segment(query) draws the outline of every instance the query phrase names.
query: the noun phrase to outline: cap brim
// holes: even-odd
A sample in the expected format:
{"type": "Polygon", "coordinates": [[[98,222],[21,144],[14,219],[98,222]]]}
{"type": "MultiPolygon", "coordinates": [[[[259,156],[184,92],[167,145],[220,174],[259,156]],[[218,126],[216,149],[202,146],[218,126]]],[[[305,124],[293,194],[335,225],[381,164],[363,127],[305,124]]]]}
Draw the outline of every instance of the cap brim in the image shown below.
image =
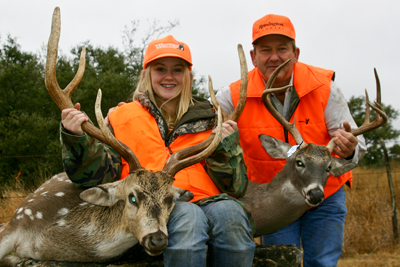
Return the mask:
{"type": "Polygon", "coordinates": [[[275,35],[280,35],[285,36],[291,39],[291,40],[295,40],[294,38],[288,35],[280,33],[281,32],[273,32],[263,35],[260,36],[255,39],[252,43],[254,45],[256,41],[265,36],[272,35],[277,34],[275,35]]]}
{"type": "Polygon", "coordinates": [[[146,67],[152,62],[158,59],[168,57],[174,57],[179,58],[183,60],[187,63],[188,63],[190,71],[193,64],[187,61],[183,56],[172,53],[164,53],[166,54],[159,55],[153,58],[147,62],[146,67]]]}

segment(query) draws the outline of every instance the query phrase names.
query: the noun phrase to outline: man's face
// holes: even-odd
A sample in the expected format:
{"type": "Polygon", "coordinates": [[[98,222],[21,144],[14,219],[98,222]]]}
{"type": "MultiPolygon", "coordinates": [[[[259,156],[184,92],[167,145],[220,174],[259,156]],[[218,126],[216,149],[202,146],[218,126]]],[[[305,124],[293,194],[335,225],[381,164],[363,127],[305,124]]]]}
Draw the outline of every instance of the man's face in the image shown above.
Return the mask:
{"type": "Polygon", "coordinates": [[[256,49],[251,51],[251,54],[253,65],[259,69],[265,81],[267,81],[275,69],[280,65],[290,58],[292,59],[279,73],[277,77],[273,86],[275,88],[284,86],[289,84],[291,76],[292,75],[295,63],[297,63],[300,51],[299,49],[293,50],[293,45],[291,39],[285,36],[281,35],[269,35],[259,38],[253,47],[256,49]]]}

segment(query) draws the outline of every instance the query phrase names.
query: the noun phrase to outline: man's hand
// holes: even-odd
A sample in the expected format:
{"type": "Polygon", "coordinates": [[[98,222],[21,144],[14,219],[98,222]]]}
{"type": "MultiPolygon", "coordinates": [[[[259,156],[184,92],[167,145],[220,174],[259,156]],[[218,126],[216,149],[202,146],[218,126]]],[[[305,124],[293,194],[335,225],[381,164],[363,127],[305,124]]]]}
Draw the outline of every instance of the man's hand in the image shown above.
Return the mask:
{"type": "Polygon", "coordinates": [[[105,119],[105,122],[106,126],[109,126],[109,117],[110,113],[118,107],[122,106],[123,105],[127,103],[125,102],[120,102],[117,107],[114,107],[110,108],[105,119]]]}
{"type": "MultiPolygon", "coordinates": [[[[237,123],[231,120],[228,120],[222,124],[222,138],[224,138],[228,136],[234,132],[238,129],[237,124],[237,123]]],[[[216,128],[211,132],[216,133],[217,128],[216,128]]]]}
{"type": "Polygon", "coordinates": [[[64,128],[70,132],[76,135],[83,135],[84,133],[81,127],[82,123],[86,121],[88,121],[88,117],[83,113],[80,111],[81,105],[80,107],[80,103],[76,103],[74,108],[70,108],[62,110],[62,115],[61,113],[62,118],[61,122],[64,128]]]}
{"type": "Polygon", "coordinates": [[[353,154],[358,143],[358,139],[352,134],[350,133],[351,129],[350,125],[347,121],[343,123],[344,129],[339,129],[333,134],[334,138],[334,140],[337,145],[334,150],[335,153],[342,158],[347,158],[353,155],[353,154]]]}

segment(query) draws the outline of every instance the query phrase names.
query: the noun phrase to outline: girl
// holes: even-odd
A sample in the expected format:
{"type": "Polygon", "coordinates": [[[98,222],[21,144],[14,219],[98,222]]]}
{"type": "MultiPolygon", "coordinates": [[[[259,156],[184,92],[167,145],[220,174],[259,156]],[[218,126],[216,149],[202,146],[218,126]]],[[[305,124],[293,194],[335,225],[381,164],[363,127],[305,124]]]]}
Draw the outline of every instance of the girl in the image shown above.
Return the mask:
{"type": "MultiPolygon", "coordinates": [[[[221,185],[237,182],[242,184],[240,192],[236,192],[236,196],[241,195],[246,187],[246,170],[243,162],[236,122],[228,121],[223,124],[223,139],[213,155],[203,164],[199,163],[186,168],[177,173],[173,185],[190,191],[195,195],[191,202],[177,202],[172,212],[167,226],[169,235],[168,246],[163,253],[165,266],[206,266],[207,254],[209,266],[252,266],[255,245],[251,238],[251,228],[246,214],[238,203],[230,198],[219,194],[227,188],[221,185]],[[212,180],[224,180],[218,187],[212,180]]],[[[191,91],[193,76],[191,72],[192,62],[190,50],[187,44],[178,41],[170,35],[163,38],[155,40],[149,44],[144,57],[142,75],[133,96],[133,102],[121,106],[110,112],[109,121],[116,138],[128,146],[136,155],[144,168],[155,171],[161,170],[170,155],[179,150],[201,142],[209,136],[215,123],[215,115],[211,106],[207,100],[192,96],[191,91]]],[[[87,135],[82,131],[81,124],[89,118],[79,110],[81,105],[77,104],[75,109],[66,109],[62,111],[62,120],[61,139],[63,143],[63,161],[65,170],[72,181],[79,186],[88,187],[125,178],[129,172],[129,165],[112,149],[87,135]]]]}

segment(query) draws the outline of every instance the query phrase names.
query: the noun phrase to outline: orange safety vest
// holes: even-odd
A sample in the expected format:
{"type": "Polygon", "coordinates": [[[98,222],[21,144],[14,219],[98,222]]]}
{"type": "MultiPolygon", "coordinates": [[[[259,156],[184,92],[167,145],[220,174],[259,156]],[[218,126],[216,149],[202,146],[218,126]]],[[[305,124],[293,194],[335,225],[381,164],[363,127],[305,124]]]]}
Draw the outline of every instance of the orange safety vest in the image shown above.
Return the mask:
{"type": "MultiPolygon", "coordinates": [[[[160,133],[156,120],[137,100],[119,107],[110,114],[110,121],[116,138],[128,146],[137,156],[142,167],[155,172],[162,170],[167,160],[171,155],[169,149],[173,153],[180,150],[197,144],[208,138],[212,130],[197,133],[181,135],[177,138],[167,147],[160,133]]],[[[173,185],[177,187],[191,191],[195,195],[191,202],[221,193],[218,189],[205,170],[201,162],[181,170],[175,174],[173,185]]],[[[124,179],[129,173],[129,166],[126,161],[122,158],[122,171],[120,179],[124,179]]]]}
{"type": "MultiPolygon", "coordinates": [[[[281,170],[286,162],[286,159],[275,159],[269,156],[262,146],[258,136],[262,134],[268,135],[280,140],[285,141],[284,127],[270,114],[261,101],[261,96],[265,86],[264,82],[258,68],[255,68],[249,72],[247,98],[245,107],[238,121],[238,126],[240,133],[240,141],[244,154],[244,159],[248,169],[248,177],[251,181],[261,183],[270,182],[275,175],[281,170]]],[[[306,143],[314,143],[318,145],[327,145],[331,138],[325,124],[324,111],[327,104],[330,93],[330,83],[334,74],[333,71],[323,69],[315,67],[299,62],[295,64],[293,78],[294,87],[300,99],[299,104],[290,119],[291,124],[296,117],[296,126],[306,143]]],[[[352,173],[348,172],[338,177],[330,175],[324,189],[326,198],[334,193],[348,181],[352,184],[352,173]]],[[[240,80],[231,84],[230,88],[232,100],[235,108],[238,102],[240,89],[240,80]]],[[[292,136],[288,134],[288,143],[292,145],[297,145],[292,136]]]]}

